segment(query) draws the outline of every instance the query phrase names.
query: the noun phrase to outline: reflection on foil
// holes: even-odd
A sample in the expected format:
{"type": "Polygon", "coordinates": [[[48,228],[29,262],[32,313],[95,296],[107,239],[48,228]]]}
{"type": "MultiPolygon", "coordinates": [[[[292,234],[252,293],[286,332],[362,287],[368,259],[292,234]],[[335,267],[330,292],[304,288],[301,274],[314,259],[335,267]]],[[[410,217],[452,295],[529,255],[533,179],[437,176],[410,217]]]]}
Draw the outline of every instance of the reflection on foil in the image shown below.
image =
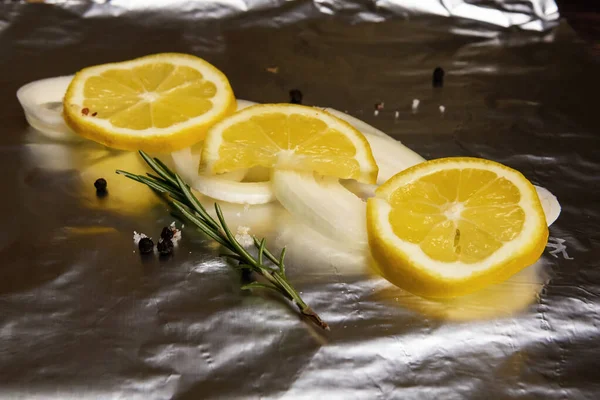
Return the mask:
{"type": "Polygon", "coordinates": [[[373,292],[368,298],[375,302],[387,302],[398,307],[407,308],[433,318],[457,321],[463,321],[507,317],[522,311],[538,300],[538,296],[546,281],[543,259],[514,275],[506,281],[465,296],[449,299],[428,299],[417,296],[393,285],[381,278],[367,248],[358,249],[323,236],[287,213],[280,216],[276,246],[288,245],[288,261],[291,265],[315,276],[322,275],[334,276],[344,279],[361,277],[373,280],[369,286],[373,286],[373,292]]]}
{"type": "Polygon", "coordinates": [[[465,296],[449,299],[428,299],[413,295],[384,281],[373,295],[373,300],[390,302],[402,307],[410,309],[436,319],[455,321],[466,321],[508,317],[524,310],[529,306],[537,302],[540,293],[547,279],[544,270],[544,261],[541,259],[533,265],[521,271],[505,281],[465,296]]]}
{"type": "Polygon", "coordinates": [[[46,3],[56,4],[78,13],[87,18],[110,16],[116,17],[131,12],[146,12],[168,10],[183,20],[214,20],[234,17],[249,12],[267,12],[284,7],[290,10],[286,17],[275,20],[269,19],[254,22],[257,24],[274,26],[295,22],[304,15],[309,15],[315,10],[322,15],[333,15],[356,22],[379,22],[398,17],[407,19],[430,15],[482,23],[501,28],[517,27],[524,30],[535,31],[545,31],[557,25],[559,17],[559,12],[555,0],[525,0],[516,2],[509,0],[497,0],[493,2],[476,2],[465,0],[316,0],[309,1],[297,0],[158,0],[151,1],[139,0],[122,0],[83,2],[62,2],[47,0],[46,3]]]}
{"type": "Polygon", "coordinates": [[[71,226],[66,226],[61,229],[64,231],[66,237],[70,236],[83,235],[99,235],[111,233],[115,233],[119,232],[113,227],[103,226],[77,226],[79,227],[71,226]]]}
{"type": "Polygon", "coordinates": [[[137,174],[144,174],[149,171],[147,167],[137,153],[112,150],[89,141],[72,144],[46,141],[36,132],[30,132],[31,143],[25,144],[26,154],[29,164],[38,170],[70,173],[76,176],[70,181],[69,194],[87,208],[109,210],[123,215],[142,214],[159,204],[160,200],[151,190],[140,184],[115,173],[118,168],[137,174]],[[93,183],[100,178],[105,178],[108,183],[108,196],[97,196],[93,183]]]}
{"type": "MultiPolygon", "coordinates": [[[[0,244],[0,397],[11,399],[319,399],[595,399],[599,397],[597,370],[600,333],[598,226],[599,177],[597,95],[600,90],[597,70],[566,23],[541,35],[448,16],[447,8],[466,1],[337,1],[330,16],[316,8],[322,1],[228,1],[231,19],[210,21],[215,14],[198,12],[207,2],[181,1],[159,12],[137,2],[133,11],[126,2],[58,2],[57,6],[0,1],[0,69],[2,73],[0,163],[3,168],[0,244]],[[174,257],[142,259],[130,237],[134,229],[156,237],[174,218],[160,199],[144,213],[123,214],[117,209],[91,208],[79,198],[83,190],[94,201],[93,181],[84,184],[79,167],[101,162],[106,153],[90,146],[64,146],[26,136],[26,122],[13,93],[27,81],[70,73],[90,64],[121,60],[162,51],[188,51],[209,59],[226,71],[238,96],[264,102],[287,101],[289,89],[301,89],[306,104],[328,105],[349,112],[406,143],[427,158],[463,155],[491,158],[517,168],[537,184],[552,188],[563,204],[563,216],[550,228],[552,237],[565,238],[572,261],[546,253],[541,262],[497,286],[449,303],[417,298],[364,271],[363,256],[346,257],[338,244],[327,244],[301,228],[277,230],[268,221],[286,217],[270,207],[228,207],[226,218],[269,240],[269,246],[290,246],[288,275],[308,303],[330,324],[332,331],[318,341],[290,304],[266,292],[249,293],[240,289],[241,276],[216,255],[220,252],[188,224],[174,257]],[[443,90],[431,88],[431,74],[436,65],[447,71],[443,90]],[[419,14],[397,4],[427,8],[437,3],[438,16],[419,14]],[[348,24],[374,17],[376,4],[384,22],[348,24]],[[240,12],[241,4],[266,8],[259,12],[240,12]],[[374,118],[373,103],[385,100],[385,108],[374,118]],[[411,113],[411,100],[420,100],[416,114],[411,113]],[[439,112],[440,104],[447,108],[443,119],[439,112]],[[264,69],[279,66],[277,75],[264,69]],[[63,35],[78,38],[76,46],[63,35]]],[[[523,0],[515,1],[468,1],[474,5],[537,17],[547,28],[554,2],[523,0]]],[[[134,168],[126,156],[117,168],[134,168]]],[[[145,188],[144,198],[152,198],[152,192],[145,188]]]]}
{"type": "Polygon", "coordinates": [[[314,0],[321,13],[334,14],[353,11],[357,20],[378,22],[385,19],[386,12],[393,16],[402,16],[406,18],[422,15],[434,15],[444,17],[452,17],[481,22],[504,28],[515,26],[525,30],[544,31],[556,25],[559,17],[558,8],[554,0],[533,0],[514,2],[515,1],[500,0],[493,2],[476,2],[461,0],[372,0],[364,2],[341,0],[314,0]]]}

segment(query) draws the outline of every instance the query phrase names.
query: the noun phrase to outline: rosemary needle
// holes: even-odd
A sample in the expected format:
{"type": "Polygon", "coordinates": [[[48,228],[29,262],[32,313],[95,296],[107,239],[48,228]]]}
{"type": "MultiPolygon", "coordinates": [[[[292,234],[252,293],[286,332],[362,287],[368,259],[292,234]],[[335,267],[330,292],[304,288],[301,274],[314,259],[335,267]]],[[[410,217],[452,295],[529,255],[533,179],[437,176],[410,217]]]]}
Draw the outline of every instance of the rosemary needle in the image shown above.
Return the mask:
{"type": "Polygon", "coordinates": [[[168,195],[170,205],[178,211],[205,234],[230,251],[221,255],[238,263],[238,267],[258,273],[265,279],[267,283],[253,282],[241,287],[246,290],[255,289],[270,289],[282,295],[296,305],[302,314],[323,329],[329,330],[329,326],[302,299],[299,294],[288,281],[285,270],[284,260],[286,252],[285,247],[278,258],[266,248],[266,240],[254,238],[254,245],[258,251],[257,257],[253,256],[238,242],[226,223],[220,207],[216,202],[214,206],[218,220],[211,217],[204,207],[191,191],[189,186],[176,174],[157,158],[152,158],[140,150],[140,155],[156,174],[138,175],[120,170],[116,172],[136,181],[144,184],[162,195],[168,195]],[[269,265],[264,261],[268,259],[269,265]]]}

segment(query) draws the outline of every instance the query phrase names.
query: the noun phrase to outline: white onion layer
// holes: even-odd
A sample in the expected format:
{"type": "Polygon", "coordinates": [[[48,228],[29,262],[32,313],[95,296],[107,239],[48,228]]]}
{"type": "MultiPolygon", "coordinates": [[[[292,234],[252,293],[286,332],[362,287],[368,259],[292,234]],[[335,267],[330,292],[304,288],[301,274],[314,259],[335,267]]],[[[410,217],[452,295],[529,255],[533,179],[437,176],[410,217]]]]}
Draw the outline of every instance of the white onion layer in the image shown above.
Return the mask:
{"type": "Polygon", "coordinates": [[[246,170],[240,170],[217,176],[200,175],[198,171],[200,155],[192,153],[191,148],[184,148],[184,149],[171,153],[175,167],[176,172],[194,189],[204,195],[214,199],[231,203],[256,205],[257,204],[264,204],[274,200],[274,196],[270,182],[240,182],[246,173],[246,170]]]}
{"type": "Polygon", "coordinates": [[[541,203],[546,219],[548,227],[550,226],[556,221],[559,216],[561,212],[561,208],[560,204],[555,196],[549,191],[545,188],[538,186],[534,185],[541,203]]]}
{"type": "Polygon", "coordinates": [[[363,133],[370,145],[374,157],[379,167],[379,171],[377,183],[382,184],[397,173],[403,170],[425,161],[426,160],[417,153],[405,146],[399,141],[394,139],[376,128],[352,116],[332,108],[325,108],[326,111],[347,122],[355,128],[363,133]]]}
{"type": "Polygon", "coordinates": [[[258,104],[258,103],[246,100],[240,99],[236,99],[237,104],[237,108],[236,111],[239,111],[248,107],[258,104]]]}
{"type": "Polygon", "coordinates": [[[356,129],[360,131],[365,135],[369,135],[378,136],[384,138],[389,138],[389,136],[380,130],[368,124],[361,120],[341,111],[337,110],[333,108],[325,107],[324,110],[337,117],[347,122],[351,125],[356,129]]]}
{"type": "MultiPolygon", "coordinates": [[[[190,147],[189,147],[171,153],[175,170],[185,181],[192,181],[199,176],[199,170],[200,154],[192,152],[190,147]]],[[[243,169],[221,174],[216,177],[230,181],[241,182],[245,177],[248,170],[244,169],[243,169]]]]}
{"type": "Polygon", "coordinates": [[[189,147],[176,151],[172,152],[171,155],[175,168],[176,173],[180,175],[184,181],[188,182],[192,182],[198,175],[198,171],[200,160],[200,154],[194,154],[189,147]]]}
{"type": "Polygon", "coordinates": [[[375,192],[378,186],[379,185],[372,184],[362,183],[352,179],[342,180],[339,182],[348,190],[363,200],[366,201],[368,198],[375,197],[375,192]]]}
{"type": "Polygon", "coordinates": [[[62,76],[60,77],[48,78],[28,83],[20,88],[17,92],[17,97],[24,111],[25,116],[29,124],[34,128],[49,138],[56,140],[70,141],[81,139],[66,124],[62,116],[62,102],[69,84],[74,76],[62,76]]]}
{"type": "Polygon", "coordinates": [[[379,167],[379,172],[377,180],[377,184],[382,184],[398,173],[406,169],[425,161],[425,159],[410,149],[399,142],[389,137],[385,138],[371,135],[365,135],[370,145],[374,157],[379,167]]]}
{"type": "Polygon", "coordinates": [[[269,203],[275,199],[273,191],[270,182],[237,182],[213,176],[202,176],[200,175],[191,182],[190,186],[197,191],[204,195],[214,199],[231,203],[255,205],[269,203]]]}
{"type": "Polygon", "coordinates": [[[272,182],[275,196],[282,206],[298,219],[329,238],[333,238],[340,241],[361,246],[367,243],[366,222],[366,204],[359,198],[341,185],[337,179],[316,179],[313,174],[293,171],[275,170],[272,175],[272,182]]]}

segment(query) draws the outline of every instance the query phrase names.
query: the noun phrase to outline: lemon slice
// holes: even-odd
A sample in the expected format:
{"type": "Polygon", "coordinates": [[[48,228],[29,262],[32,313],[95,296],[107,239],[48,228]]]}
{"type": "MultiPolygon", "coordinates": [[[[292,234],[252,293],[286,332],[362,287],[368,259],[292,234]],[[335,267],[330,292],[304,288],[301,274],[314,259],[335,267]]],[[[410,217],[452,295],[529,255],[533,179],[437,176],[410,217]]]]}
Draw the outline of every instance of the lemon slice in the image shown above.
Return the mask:
{"type": "Polygon", "coordinates": [[[202,59],[189,55],[173,53],[163,53],[123,62],[100,65],[86,68],[77,73],[69,86],[63,102],[65,122],[78,134],[110,147],[127,150],[142,150],[150,152],[171,152],[191,145],[203,139],[208,128],[236,109],[235,97],[226,76],[216,68],[202,59]]]}
{"type": "Polygon", "coordinates": [[[369,241],[373,255],[384,276],[398,286],[419,295],[434,297],[451,297],[468,293],[505,279],[536,261],[541,255],[547,242],[548,234],[544,213],[535,189],[521,173],[495,162],[472,158],[446,158],[419,164],[396,175],[376,190],[376,197],[368,200],[367,217],[369,241]]]}
{"type": "Polygon", "coordinates": [[[326,176],[354,179],[372,184],[377,178],[378,169],[369,145],[365,137],[348,123],[318,108],[287,104],[267,104],[248,107],[217,123],[210,129],[206,137],[202,155],[201,167],[213,173],[223,173],[243,168],[262,167],[314,172],[326,176]]]}

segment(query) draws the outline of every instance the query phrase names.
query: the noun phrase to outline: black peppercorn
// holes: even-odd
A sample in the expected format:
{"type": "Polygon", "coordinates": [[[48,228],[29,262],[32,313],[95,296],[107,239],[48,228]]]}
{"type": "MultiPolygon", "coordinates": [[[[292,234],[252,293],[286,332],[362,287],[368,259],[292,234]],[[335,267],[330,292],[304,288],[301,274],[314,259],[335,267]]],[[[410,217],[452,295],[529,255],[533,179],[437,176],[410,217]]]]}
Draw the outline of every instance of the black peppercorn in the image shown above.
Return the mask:
{"type": "Polygon", "coordinates": [[[153,242],[150,238],[146,237],[144,238],[143,238],[139,241],[138,246],[139,249],[142,254],[148,254],[152,252],[154,247],[154,243],[153,242]]]}
{"type": "Polygon", "coordinates": [[[301,91],[296,89],[294,89],[289,91],[290,99],[290,103],[295,104],[302,104],[303,95],[301,91]]]}
{"type": "Polygon", "coordinates": [[[98,194],[105,194],[107,191],[107,181],[103,178],[98,178],[94,183],[94,185],[98,194]]]}
{"type": "Polygon", "coordinates": [[[173,230],[169,227],[164,227],[162,230],[160,237],[166,240],[170,240],[172,239],[174,235],[173,230]]]}
{"type": "Polygon", "coordinates": [[[170,255],[172,252],[174,247],[173,242],[169,239],[162,239],[157,243],[157,248],[161,255],[170,255]]]}

